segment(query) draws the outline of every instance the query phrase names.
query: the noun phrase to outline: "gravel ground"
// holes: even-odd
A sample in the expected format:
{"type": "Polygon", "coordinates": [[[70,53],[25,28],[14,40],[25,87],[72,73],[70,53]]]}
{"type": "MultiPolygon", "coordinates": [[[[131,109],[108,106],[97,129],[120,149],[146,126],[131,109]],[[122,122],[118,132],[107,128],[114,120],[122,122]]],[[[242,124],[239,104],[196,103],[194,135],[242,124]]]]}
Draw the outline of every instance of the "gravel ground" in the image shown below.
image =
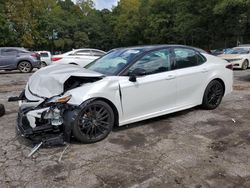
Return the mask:
{"type": "Polygon", "coordinates": [[[250,91],[250,70],[246,71],[234,71],[235,77],[234,92],[225,98],[219,108],[213,111],[207,111],[196,108],[149,120],[116,129],[103,141],[95,144],[85,145],[73,141],[67,147],[42,148],[30,158],[27,157],[32,147],[21,138],[16,136],[15,128],[18,105],[14,103],[7,103],[7,97],[18,95],[23,88],[30,74],[21,74],[17,72],[0,72],[0,102],[6,106],[6,115],[0,118],[0,187],[42,187],[134,187],[192,187],[196,188],[207,187],[250,187],[250,91]]]}

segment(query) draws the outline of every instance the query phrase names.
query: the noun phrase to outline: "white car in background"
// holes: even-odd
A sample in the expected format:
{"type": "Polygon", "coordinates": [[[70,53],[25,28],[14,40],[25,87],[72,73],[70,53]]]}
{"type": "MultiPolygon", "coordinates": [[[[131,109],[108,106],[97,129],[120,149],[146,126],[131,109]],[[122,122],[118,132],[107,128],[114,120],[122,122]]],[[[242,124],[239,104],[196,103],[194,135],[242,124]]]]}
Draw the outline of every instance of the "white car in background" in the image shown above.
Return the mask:
{"type": "Polygon", "coordinates": [[[87,49],[75,49],[69,52],[62,54],[58,55],[54,55],[52,58],[52,62],[55,64],[69,64],[80,65],[82,68],[96,59],[106,54],[106,52],[99,50],[95,49],[91,49],[85,48],[87,49]]]}
{"type": "Polygon", "coordinates": [[[48,51],[37,51],[38,54],[40,54],[41,62],[41,68],[44,67],[45,67],[51,64],[52,62],[51,57],[52,59],[52,56],[50,52],[48,51]]]}
{"type": "Polygon", "coordinates": [[[227,52],[224,54],[219,55],[218,57],[220,57],[226,60],[231,63],[232,63],[234,68],[239,68],[243,70],[245,70],[250,67],[250,46],[246,47],[236,47],[231,49],[227,52]]]}

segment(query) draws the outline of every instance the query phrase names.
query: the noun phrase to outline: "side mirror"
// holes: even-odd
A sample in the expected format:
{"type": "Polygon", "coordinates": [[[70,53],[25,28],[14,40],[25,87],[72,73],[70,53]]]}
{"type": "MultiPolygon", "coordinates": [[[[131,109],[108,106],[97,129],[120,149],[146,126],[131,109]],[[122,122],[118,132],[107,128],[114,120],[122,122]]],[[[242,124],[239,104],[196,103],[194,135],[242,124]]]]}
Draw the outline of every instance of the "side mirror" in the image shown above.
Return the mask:
{"type": "Polygon", "coordinates": [[[136,80],[137,76],[141,76],[146,75],[146,71],[144,69],[140,68],[137,68],[135,69],[129,74],[130,76],[129,77],[129,81],[134,82],[136,82],[137,78],[136,80]]]}
{"type": "Polygon", "coordinates": [[[129,77],[129,81],[133,82],[137,82],[135,81],[137,80],[135,75],[132,75],[129,77]]]}

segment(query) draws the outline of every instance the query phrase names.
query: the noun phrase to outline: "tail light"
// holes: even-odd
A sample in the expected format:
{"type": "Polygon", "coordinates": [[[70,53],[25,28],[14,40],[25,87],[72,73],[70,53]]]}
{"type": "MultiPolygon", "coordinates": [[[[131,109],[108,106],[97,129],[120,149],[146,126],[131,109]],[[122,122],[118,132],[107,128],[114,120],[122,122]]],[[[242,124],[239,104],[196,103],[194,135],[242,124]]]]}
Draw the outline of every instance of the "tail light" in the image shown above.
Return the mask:
{"type": "Polygon", "coordinates": [[[40,60],[40,55],[37,53],[33,53],[30,55],[38,60],[40,60]]]}
{"type": "Polygon", "coordinates": [[[53,61],[57,61],[62,59],[62,57],[52,57],[51,60],[53,61]]]}
{"type": "Polygon", "coordinates": [[[231,69],[229,70],[233,70],[233,65],[232,64],[228,64],[227,66],[226,64],[226,68],[231,69]]]}

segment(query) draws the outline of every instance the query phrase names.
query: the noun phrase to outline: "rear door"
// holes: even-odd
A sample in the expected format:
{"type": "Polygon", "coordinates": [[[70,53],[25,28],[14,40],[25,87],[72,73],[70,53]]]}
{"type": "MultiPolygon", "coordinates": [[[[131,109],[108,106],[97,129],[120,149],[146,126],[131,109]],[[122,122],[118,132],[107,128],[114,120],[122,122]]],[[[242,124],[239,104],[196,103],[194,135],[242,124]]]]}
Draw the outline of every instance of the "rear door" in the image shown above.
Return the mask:
{"type": "Polygon", "coordinates": [[[176,103],[178,108],[186,107],[194,105],[197,105],[201,100],[203,96],[204,91],[204,87],[205,85],[210,71],[206,63],[206,58],[196,51],[192,49],[180,47],[177,47],[172,49],[175,57],[176,83],[177,81],[177,101],[176,103]]]}

